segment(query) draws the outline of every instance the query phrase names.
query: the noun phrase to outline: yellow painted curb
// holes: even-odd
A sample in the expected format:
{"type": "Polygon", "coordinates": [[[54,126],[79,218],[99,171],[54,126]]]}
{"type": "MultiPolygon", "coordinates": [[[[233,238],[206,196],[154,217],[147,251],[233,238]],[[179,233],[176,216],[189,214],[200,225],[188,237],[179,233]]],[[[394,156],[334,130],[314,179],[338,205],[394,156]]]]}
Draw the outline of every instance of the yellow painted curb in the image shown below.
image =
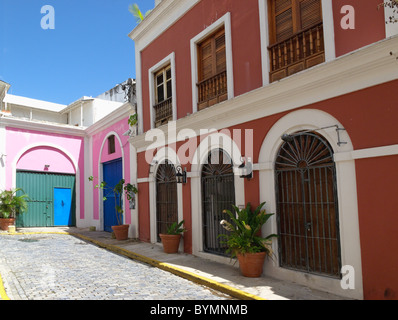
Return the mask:
{"type": "MultiPolygon", "coordinates": [[[[174,266],[170,264],[159,261],[119,247],[114,245],[109,245],[80,234],[72,232],[59,232],[40,232],[12,233],[8,235],[18,235],[41,234],[56,234],[71,235],[87,241],[113,252],[123,255],[131,259],[139,261],[169,272],[191,281],[208,287],[242,300],[267,300],[260,297],[246,292],[218,282],[174,266]]],[[[0,294],[1,292],[1,281],[0,283],[0,294]]]]}
{"type": "Polygon", "coordinates": [[[0,300],[10,300],[10,299],[6,293],[3,283],[1,276],[0,274],[0,300]]]}

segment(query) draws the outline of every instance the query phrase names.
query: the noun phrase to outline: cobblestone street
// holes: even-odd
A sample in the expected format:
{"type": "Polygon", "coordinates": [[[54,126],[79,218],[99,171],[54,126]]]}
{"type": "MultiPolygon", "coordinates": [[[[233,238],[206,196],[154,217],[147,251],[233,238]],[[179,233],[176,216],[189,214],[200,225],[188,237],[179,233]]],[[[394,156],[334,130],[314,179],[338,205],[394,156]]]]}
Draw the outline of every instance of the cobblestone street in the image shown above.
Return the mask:
{"type": "Polygon", "coordinates": [[[230,297],[191,282],[170,273],[118,255],[69,235],[42,234],[36,235],[0,236],[0,274],[3,280],[5,291],[11,300],[117,300],[121,299],[136,300],[219,300],[231,299],[230,297]]]}

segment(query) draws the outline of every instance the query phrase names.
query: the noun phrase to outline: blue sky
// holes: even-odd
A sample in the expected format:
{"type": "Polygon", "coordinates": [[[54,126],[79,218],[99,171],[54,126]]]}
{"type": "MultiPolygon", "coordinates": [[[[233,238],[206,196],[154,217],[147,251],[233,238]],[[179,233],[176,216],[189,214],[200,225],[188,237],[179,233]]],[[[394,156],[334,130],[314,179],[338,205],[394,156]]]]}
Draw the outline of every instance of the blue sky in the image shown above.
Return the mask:
{"type": "Polygon", "coordinates": [[[8,93],[63,104],[69,104],[83,96],[97,96],[130,77],[135,79],[135,67],[134,42],[128,37],[128,33],[137,25],[135,19],[128,9],[130,4],[137,3],[143,13],[154,7],[154,0],[4,0],[0,0],[0,79],[12,85],[8,93]],[[44,30],[41,26],[41,20],[46,15],[41,13],[41,8],[45,5],[51,5],[55,11],[55,29],[44,30]]]}

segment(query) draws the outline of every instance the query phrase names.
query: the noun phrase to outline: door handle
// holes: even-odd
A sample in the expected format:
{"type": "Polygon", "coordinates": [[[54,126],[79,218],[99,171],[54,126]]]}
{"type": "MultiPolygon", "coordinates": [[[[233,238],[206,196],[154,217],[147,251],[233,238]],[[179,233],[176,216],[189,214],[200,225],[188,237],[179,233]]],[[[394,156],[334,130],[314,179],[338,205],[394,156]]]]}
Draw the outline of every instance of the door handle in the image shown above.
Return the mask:
{"type": "Polygon", "coordinates": [[[63,208],[64,204],[64,201],[62,199],[61,201],[61,205],[63,208]]]}
{"type": "Polygon", "coordinates": [[[312,223],[310,222],[308,223],[306,223],[306,225],[307,231],[311,231],[311,227],[312,223]]]}

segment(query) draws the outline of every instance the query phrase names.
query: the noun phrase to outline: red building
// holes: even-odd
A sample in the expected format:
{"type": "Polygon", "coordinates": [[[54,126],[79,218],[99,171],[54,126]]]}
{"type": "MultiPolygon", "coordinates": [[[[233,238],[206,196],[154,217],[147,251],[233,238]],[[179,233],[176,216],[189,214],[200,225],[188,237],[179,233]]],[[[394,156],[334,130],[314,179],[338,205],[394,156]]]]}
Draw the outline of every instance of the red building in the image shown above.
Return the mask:
{"type": "Polygon", "coordinates": [[[318,289],[358,299],[398,299],[398,259],[395,254],[398,250],[398,219],[395,211],[398,206],[398,105],[398,42],[396,25],[384,23],[389,9],[378,8],[379,0],[360,1],[346,0],[162,0],[154,9],[129,35],[135,44],[137,87],[138,134],[130,139],[134,150],[137,170],[139,239],[158,243],[158,235],[167,223],[184,219],[188,230],[184,237],[183,248],[185,252],[223,262],[230,263],[218,238],[223,209],[232,204],[243,206],[249,202],[256,206],[265,201],[267,211],[276,213],[262,233],[278,233],[279,237],[272,245],[277,258],[265,262],[264,272],[267,276],[294,281],[318,289]],[[243,163],[254,170],[250,179],[239,176],[239,168],[243,163]],[[175,176],[179,170],[187,172],[187,183],[177,184],[175,176]],[[348,287],[342,285],[346,278],[348,287]]]}

